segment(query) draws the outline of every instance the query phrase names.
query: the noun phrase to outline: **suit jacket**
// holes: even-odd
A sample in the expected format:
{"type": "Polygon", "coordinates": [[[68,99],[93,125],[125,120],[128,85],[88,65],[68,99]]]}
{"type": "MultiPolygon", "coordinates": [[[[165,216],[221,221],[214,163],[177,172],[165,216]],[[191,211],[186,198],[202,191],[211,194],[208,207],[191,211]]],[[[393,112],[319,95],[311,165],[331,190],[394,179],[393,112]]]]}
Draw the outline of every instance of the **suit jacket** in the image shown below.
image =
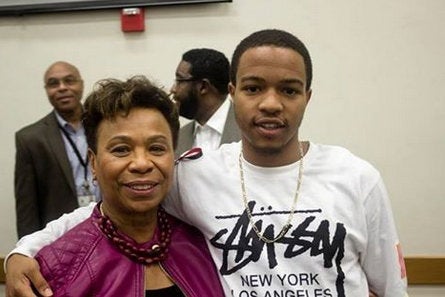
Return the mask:
{"type": "MultiPolygon", "coordinates": [[[[220,145],[226,143],[236,142],[241,140],[241,134],[238,126],[236,122],[233,106],[231,102],[227,116],[222,135],[220,145]]],[[[175,156],[178,157],[184,152],[192,148],[194,140],[194,131],[195,121],[191,121],[191,122],[182,127],[179,132],[178,143],[177,147],[175,151],[175,156]]]]}
{"type": "Polygon", "coordinates": [[[41,229],[50,221],[57,218],[63,213],[70,212],[78,207],[77,193],[71,166],[65,149],[65,145],[57,123],[58,122],[54,111],[37,122],[18,131],[15,136],[16,146],[15,174],[14,178],[17,222],[17,230],[19,238],[25,235],[41,229]]]}

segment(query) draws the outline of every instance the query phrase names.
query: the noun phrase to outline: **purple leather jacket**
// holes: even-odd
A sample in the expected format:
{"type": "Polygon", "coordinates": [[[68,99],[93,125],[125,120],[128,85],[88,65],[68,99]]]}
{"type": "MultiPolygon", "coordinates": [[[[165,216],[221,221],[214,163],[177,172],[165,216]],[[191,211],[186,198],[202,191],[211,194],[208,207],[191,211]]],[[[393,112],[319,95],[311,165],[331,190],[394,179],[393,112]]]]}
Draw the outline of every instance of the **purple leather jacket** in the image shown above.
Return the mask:
{"type": "MultiPolygon", "coordinates": [[[[145,296],[144,280],[144,266],[131,260],[120,252],[102,232],[95,222],[101,216],[97,206],[91,217],[69,231],[55,242],[45,247],[37,254],[36,258],[40,265],[41,271],[54,292],[54,296],[71,296],[75,297],[84,296],[112,296],[141,297],[145,296]]],[[[219,277],[203,236],[197,229],[168,215],[169,222],[171,226],[171,240],[167,258],[160,262],[161,267],[179,287],[184,294],[189,297],[215,296],[225,296],[219,278],[219,277]]],[[[157,242],[159,234],[155,234],[152,240],[144,245],[149,248],[157,242]]]]}

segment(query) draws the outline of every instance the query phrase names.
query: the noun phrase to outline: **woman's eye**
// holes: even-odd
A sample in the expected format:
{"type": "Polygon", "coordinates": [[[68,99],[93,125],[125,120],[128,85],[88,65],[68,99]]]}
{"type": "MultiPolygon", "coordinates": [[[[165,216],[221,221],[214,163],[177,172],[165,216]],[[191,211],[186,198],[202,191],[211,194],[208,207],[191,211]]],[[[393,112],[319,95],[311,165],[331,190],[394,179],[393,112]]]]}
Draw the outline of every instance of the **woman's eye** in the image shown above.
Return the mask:
{"type": "Polygon", "coordinates": [[[159,145],[154,145],[150,147],[150,151],[155,154],[162,154],[167,151],[167,148],[165,146],[159,145]]]}
{"type": "Polygon", "coordinates": [[[118,155],[124,155],[128,153],[129,152],[129,148],[126,146],[118,146],[114,147],[110,150],[112,154],[120,156],[118,155]]]}

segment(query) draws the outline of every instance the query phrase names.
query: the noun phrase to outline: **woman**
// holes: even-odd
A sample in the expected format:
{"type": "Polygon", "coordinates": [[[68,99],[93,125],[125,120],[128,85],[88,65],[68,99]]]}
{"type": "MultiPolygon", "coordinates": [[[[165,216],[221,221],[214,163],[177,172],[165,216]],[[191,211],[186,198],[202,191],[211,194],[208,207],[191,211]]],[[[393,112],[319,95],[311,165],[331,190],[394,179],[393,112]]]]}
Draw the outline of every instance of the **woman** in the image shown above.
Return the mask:
{"type": "Polygon", "coordinates": [[[178,116],[174,105],[165,93],[140,75],[125,81],[110,79],[97,82],[95,90],[86,98],[84,121],[93,175],[99,186],[102,194],[102,202],[97,205],[91,217],[67,233],[57,241],[41,250],[36,257],[56,297],[57,296],[224,296],[218,276],[204,239],[197,230],[165,213],[160,204],[168,192],[172,181],[174,164],[174,154],[179,126],[178,116]]]}

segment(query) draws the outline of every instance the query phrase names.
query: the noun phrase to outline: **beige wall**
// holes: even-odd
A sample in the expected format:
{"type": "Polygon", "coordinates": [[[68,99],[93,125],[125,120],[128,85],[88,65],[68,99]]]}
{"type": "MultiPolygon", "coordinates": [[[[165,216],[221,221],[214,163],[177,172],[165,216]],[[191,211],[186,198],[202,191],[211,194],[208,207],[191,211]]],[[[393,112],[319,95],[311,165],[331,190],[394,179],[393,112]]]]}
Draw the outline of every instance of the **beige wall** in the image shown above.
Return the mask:
{"type": "Polygon", "coordinates": [[[307,43],[314,61],[313,94],[302,131],[305,138],[318,142],[343,145],[373,163],[382,172],[390,194],[405,256],[445,254],[445,239],[443,228],[445,224],[445,159],[443,155],[445,151],[445,58],[445,0],[396,0],[388,1],[336,0],[235,0],[231,4],[201,5],[152,8],[146,10],[146,32],[139,34],[125,34],[120,31],[119,10],[38,15],[19,17],[0,17],[0,75],[1,83],[0,136],[3,142],[0,158],[0,256],[11,249],[16,240],[13,187],[14,151],[14,131],[40,118],[50,110],[42,85],[42,72],[54,60],[68,60],[80,67],[88,91],[93,82],[104,77],[125,78],[133,74],[147,74],[166,87],[170,87],[181,53],[192,47],[211,47],[221,50],[229,56],[239,40],[255,30],[265,28],[281,28],[295,33],[307,43]]]}

